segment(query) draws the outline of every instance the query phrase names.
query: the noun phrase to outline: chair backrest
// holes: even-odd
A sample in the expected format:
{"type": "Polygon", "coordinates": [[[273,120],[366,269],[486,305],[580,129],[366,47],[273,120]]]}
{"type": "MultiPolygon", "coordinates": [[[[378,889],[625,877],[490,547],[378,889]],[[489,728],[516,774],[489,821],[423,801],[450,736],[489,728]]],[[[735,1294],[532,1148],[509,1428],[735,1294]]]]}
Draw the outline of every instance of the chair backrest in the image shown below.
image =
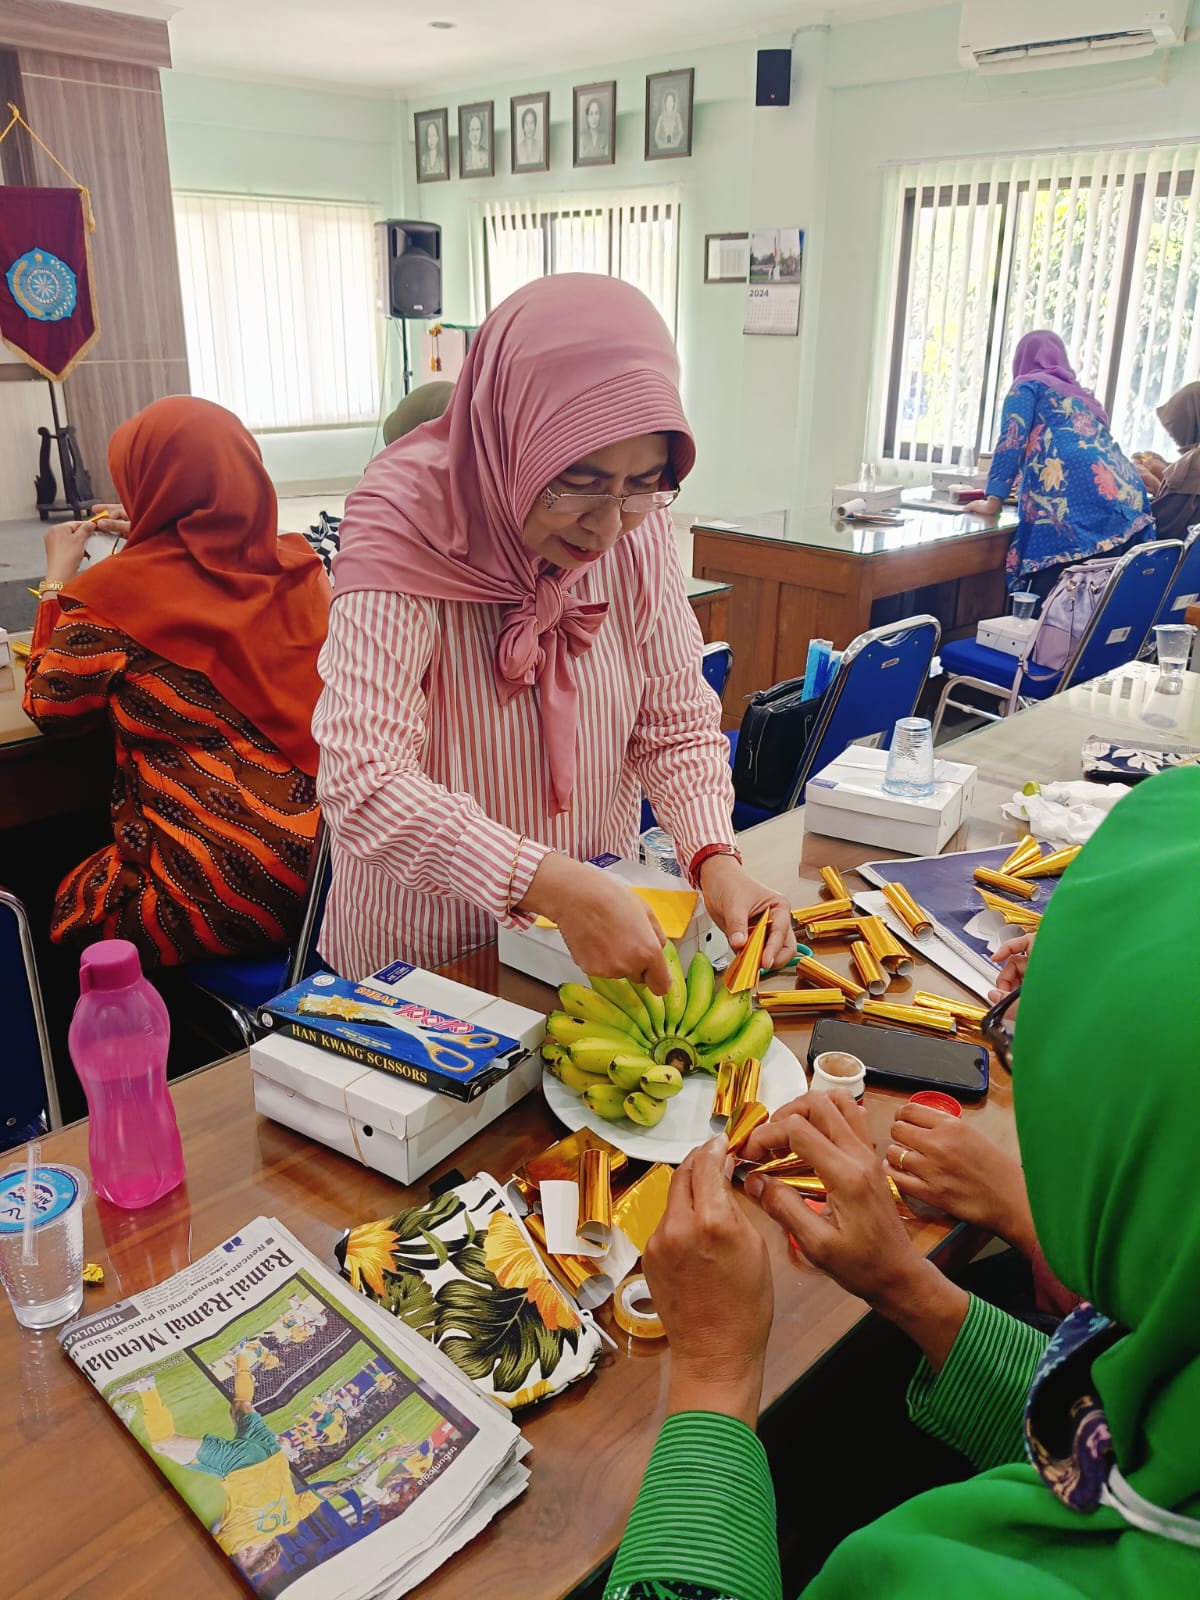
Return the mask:
{"type": "Polygon", "coordinates": [[[733,649],[727,642],[719,641],[704,646],[702,661],[702,673],[706,681],[719,698],[723,698],[724,690],[733,664],[733,649]]]}
{"type": "Polygon", "coordinates": [[[1091,681],[1138,658],[1178,566],[1183,546],[1179,540],[1144,543],[1127,552],[1115,566],[1110,583],[1055,692],[1060,692],[1074,684],[1091,681]]]}
{"type": "Polygon", "coordinates": [[[799,805],[810,774],[822,770],[853,744],[872,737],[891,736],[896,720],[913,715],[940,642],[940,624],[934,616],[918,615],[859,635],[845,650],[832,683],[826,691],[816,724],[795,773],[787,808],[799,805]]]}
{"type": "Polygon", "coordinates": [[[291,955],[287,978],[287,988],[300,982],[320,965],[316,948],[332,874],[330,834],[323,815],[319,821],[312,859],[309,883],[301,925],[291,955]]]}
{"type": "Polygon", "coordinates": [[[22,902],[0,889],[0,1014],[4,1020],[4,1069],[0,1079],[0,1149],[36,1135],[43,1116],[51,1128],[62,1124],[42,1001],[27,917],[22,902]]]}
{"type": "Polygon", "coordinates": [[[1183,543],[1183,552],[1160,609],[1153,624],[1184,623],[1187,608],[1200,600],[1200,523],[1189,526],[1187,539],[1183,543]]]}

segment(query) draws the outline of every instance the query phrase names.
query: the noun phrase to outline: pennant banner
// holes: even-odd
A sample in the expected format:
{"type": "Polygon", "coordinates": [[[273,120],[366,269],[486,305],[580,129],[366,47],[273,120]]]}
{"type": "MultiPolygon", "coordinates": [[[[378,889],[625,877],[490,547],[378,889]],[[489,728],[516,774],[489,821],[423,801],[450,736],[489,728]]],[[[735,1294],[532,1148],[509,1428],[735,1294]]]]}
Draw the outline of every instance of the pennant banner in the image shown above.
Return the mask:
{"type": "Polygon", "coordinates": [[[85,216],[85,194],[77,188],[34,188],[0,185],[0,337],[8,347],[48,379],[62,380],[97,339],[99,328],[94,296],[91,255],[85,216]]]}

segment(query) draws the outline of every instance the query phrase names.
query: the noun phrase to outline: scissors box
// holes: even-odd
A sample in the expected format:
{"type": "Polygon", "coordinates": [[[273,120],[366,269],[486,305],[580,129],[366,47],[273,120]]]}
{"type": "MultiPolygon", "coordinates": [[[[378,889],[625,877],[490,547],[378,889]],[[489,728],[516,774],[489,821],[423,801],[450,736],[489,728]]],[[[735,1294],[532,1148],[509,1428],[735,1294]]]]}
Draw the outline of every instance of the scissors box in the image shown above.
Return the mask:
{"type": "Polygon", "coordinates": [[[852,745],[835,761],[807,781],[804,817],[805,834],[814,833],[879,846],[915,856],[936,855],[970,814],[977,774],[975,767],[939,759],[934,762],[934,793],[926,798],[895,797],[882,791],[887,762],[887,751],[852,745]]]}

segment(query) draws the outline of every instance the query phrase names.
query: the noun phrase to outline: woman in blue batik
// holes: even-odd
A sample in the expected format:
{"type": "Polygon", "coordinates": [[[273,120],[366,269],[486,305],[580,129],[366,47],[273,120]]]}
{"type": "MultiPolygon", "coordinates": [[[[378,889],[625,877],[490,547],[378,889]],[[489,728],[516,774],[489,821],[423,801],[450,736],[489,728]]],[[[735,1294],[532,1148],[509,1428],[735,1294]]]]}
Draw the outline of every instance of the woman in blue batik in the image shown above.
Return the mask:
{"type": "Polygon", "coordinates": [[[994,517],[1015,487],[1020,521],[1006,553],[1007,588],[1031,590],[1046,598],[1067,565],[1094,556],[1116,553],[1153,535],[1154,524],[1148,496],[1136,468],[1113,440],[1106,412],[1093,394],[1078,383],[1061,338],[1047,329],[1026,334],[1017,344],[1013,363],[1014,381],[1005,401],[985,499],[967,507],[971,512],[994,517]]]}

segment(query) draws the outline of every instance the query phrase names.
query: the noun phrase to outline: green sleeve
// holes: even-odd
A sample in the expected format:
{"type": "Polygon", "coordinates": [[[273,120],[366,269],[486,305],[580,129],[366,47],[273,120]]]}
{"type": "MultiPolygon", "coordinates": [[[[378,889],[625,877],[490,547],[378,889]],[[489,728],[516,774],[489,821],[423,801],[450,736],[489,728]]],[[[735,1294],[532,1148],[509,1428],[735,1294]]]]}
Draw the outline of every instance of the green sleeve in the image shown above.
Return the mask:
{"type": "Polygon", "coordinates": [[[742,1422],[715,1413],[691,1412],[668,1417],[663,1425],[605,1591],[605,1600],[621,1600],[639,1590],[653,1592],[653,1584],[684,1584],[710,1589],[724,1600],[780,1600],[781,1590],[773,1490],[765,1452],[755,1434],[742,1422]]]}
{"type": "Polygon", "coordinates": [[[979,1471],[1025,1460],[1023,1417],[1034,1373],[1049,1340],[1047,1335],[972,1295],[968,1315],[939,1374],[923,1360],[908,1389],[908,1406],[911,1419],[927,1433],[963,1452],[979,1471]]]}

